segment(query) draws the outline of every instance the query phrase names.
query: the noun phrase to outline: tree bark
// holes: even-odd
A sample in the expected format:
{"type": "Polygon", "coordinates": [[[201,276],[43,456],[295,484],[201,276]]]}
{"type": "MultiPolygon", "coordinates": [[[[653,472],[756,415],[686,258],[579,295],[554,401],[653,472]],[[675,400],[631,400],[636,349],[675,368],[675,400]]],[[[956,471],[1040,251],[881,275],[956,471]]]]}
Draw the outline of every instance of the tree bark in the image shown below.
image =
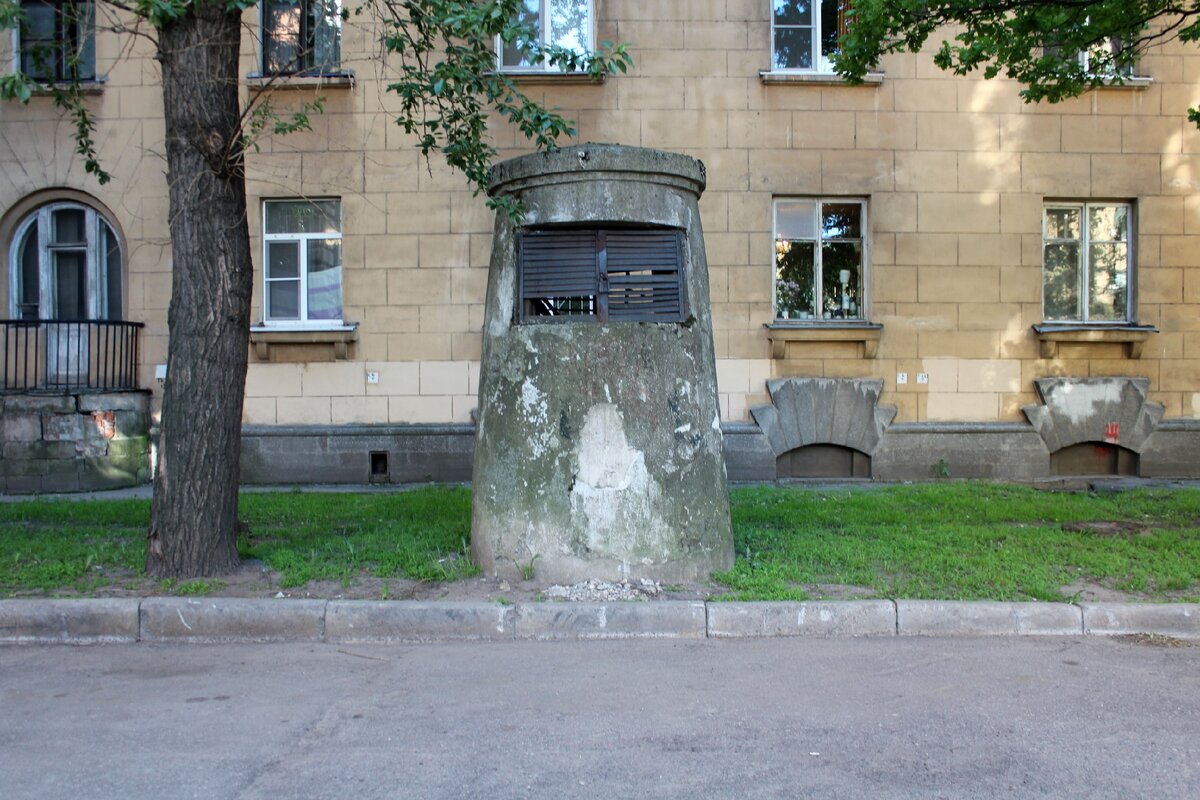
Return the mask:
{"type": "Polygon", "coordinates": [[[239,564],[236,544],[241,420],[247,362],[252,275],[246,204],[238,80],[241,13],[220,0],[194,0],[185,15],[159,30],[158,55],[162,70],[172,252],[172,292],[168,316],[169,350],[147,553],[147,571],[151,576],[189,578],[230,572],[239,564]]]}

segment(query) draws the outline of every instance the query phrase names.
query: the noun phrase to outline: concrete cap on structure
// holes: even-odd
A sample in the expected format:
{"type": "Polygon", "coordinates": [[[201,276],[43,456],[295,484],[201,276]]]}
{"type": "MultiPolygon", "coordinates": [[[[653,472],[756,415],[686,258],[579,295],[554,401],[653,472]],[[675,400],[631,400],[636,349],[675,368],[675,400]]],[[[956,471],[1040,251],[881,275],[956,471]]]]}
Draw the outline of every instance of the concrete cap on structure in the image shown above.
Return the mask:
{"type": "Polygon", "coordinates": [[[512,194],[535,186],[595,179],[606,173],[628,180],[641,180],[662,183],[689,190],[698,197],[706,187],[706,168],[700,160],[679,153],[616,144],[584,143],[526,155],[504,161],[493,166],[488,188],[488,195],[512,194]]]}

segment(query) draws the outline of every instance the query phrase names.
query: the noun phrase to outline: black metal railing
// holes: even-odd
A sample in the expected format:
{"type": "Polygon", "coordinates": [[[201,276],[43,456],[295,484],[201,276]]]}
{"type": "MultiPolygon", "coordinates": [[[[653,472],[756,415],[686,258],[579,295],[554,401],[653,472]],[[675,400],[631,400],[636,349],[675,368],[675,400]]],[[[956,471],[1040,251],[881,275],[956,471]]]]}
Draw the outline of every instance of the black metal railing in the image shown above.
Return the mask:
{"type": "Polygon", "coordinates": [[[131,390],[137,388],[139,330],[145,326],[139,322],[96,320],[0,320],[0,392],[21,392],[70,393],[93,390],[131,390]]]}

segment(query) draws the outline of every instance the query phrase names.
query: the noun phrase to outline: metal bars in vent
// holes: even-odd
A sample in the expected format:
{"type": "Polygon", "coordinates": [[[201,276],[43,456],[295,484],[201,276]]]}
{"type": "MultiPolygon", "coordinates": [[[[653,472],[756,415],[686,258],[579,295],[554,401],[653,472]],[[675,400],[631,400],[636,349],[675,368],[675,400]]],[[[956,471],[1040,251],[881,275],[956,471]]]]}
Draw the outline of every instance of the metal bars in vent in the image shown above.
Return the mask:
{"type": "Polygon", "coordinates": [[[685,318],[686,301],[683,281],[682,232],[672,229],[634,229],[596,230],[564,229],[526,232],[518,237],[519,296],[520,322],[578,321],[588,317],[599,321],[680,322],[685,318]]]}

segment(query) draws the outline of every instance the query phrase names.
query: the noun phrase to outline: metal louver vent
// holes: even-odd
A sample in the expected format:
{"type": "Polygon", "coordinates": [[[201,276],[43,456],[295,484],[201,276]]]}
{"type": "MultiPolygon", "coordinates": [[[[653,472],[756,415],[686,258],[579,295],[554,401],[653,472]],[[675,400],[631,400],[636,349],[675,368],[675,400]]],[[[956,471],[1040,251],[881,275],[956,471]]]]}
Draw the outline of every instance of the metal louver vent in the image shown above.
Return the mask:
{"type": "Polygon", "coordinates": [[[534,231],[521,234],[518,241],[520,315],[522,321],[566,321],[590,316],[600,321],[678,322],[684,319],[685,302],[682,263],[682,233],[672,229],[638,230],[574,230],[534,231]]]}

